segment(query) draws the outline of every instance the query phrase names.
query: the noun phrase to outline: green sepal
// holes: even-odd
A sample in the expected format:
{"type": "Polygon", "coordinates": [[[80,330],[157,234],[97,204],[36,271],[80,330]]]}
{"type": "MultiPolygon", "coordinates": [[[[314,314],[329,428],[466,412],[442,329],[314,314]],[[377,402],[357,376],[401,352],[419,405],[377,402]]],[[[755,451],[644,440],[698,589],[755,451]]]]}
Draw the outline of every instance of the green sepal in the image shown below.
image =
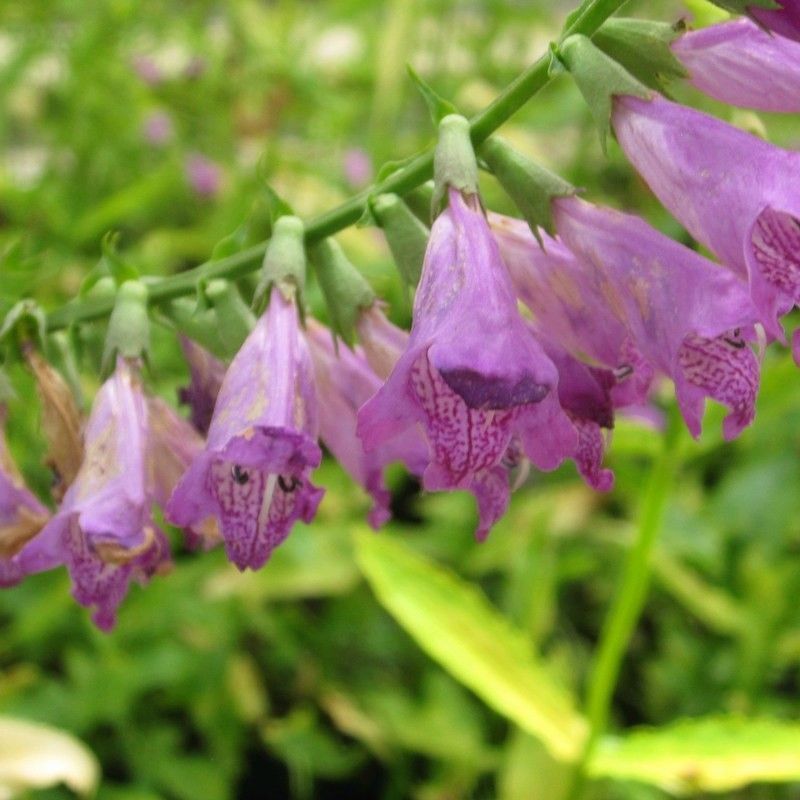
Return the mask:
{"type": "Polygon", "coordinates": [[[376,295],[366,280],[346,256],[341,247],[335,240],[328,238],[312,246],[309,250],[310,259],[314,266],[318,281],[325,299],[333,329],[347,344],[352,345],[355,337],[355,324],[360,310],[368,308],[375,302],[376,295]]]}
{"type": "Polygon", "coordinates": [[[195,300],[185,297],[179,297],[167,304],[162,305],[157,312],[159,321],[195,340],[219,359],[224,360],[231,356],[217,330],[217,318],[214,309],[210,308],[202,309],[195,300]]]}
{"type": "Polygon", "coordinates": [[[434,189],[434,182],[430,179],[413,190],[403,195],[403,201],[417,218],[427,227],[431,225],[431,210],[433,201],[434,189]]]}
{"type": "Polygon", "coordinates": [[[110,316],[101,365],[102,372],[107,375],[113,368],[113,363],[117,355],[130,359],[147,358],[149,343],[148,289],[142,281],[130,280],[121,284],[117,291],[114,307],[110,316]]]}
{"type": "Polygon", "coordinates": [[[425,101],[427,107],[434,125],[438,125],[446,116],[459,113],[457,108],[450,102],[443,98],[414,71],[410,64],[406,65],[409,75],[425,101]]]}
{"type": "Polygon", "coordinates": [[[253,309],[260,314],[267,305],[270,290],[274,284],[286,295],[301,294],[305,284],[306,264],[306,256],[304,246],[304,224],[298,217],[286,215],[278,218],[274,224],[272,235],[267,246],[258,283],[253,300],[253,309]]]}
{"type": "Polygon", "coordinates": [[[554,232],[551,204],[554,198],[574,195],[577,190],[572,184],[513,149],[508,143],[497,137],[492,137],[483,144],[479,151],[482,158],[520,211],[537,240],[542,244],[540,227],[550,233],[554,232]]]}
{"type": "Polygon", "coordinates": [[[204,292],[212,307],[215,320],[216,333],[220,340],[220,349],[223,354],[223,358],[229,359],[237,352],[256,324],[256,318],[249,306],[245,303],[235,284],[223,279],[213,279],[206,284],[204,292]]]}
{"type": "Polygon", "coordinates": [[[0,328],[0,341],[3,345],[8,359],[23,360],[23,348],[31,344],[43,353],[45,348],[46,317],[43,311],[37,303],[30,299],[25,299],[16,303],[7,313],[0,328]]]}
{"type": "Polygon", "coordinates": [[[781,5],[774,0],[711,0],[709,1],[718,7],[735,14],[740,14],[750,16],[750,8],[755,7],[770,10],[780,9],[781,5]]]}
{"type": "Polygon", "coordinates": [[[399,196],[392,194],[382,194],[373,199],[371,203],[374,215],[383,231],[395,262],[404,282],[413,287],[417,285],[420,277],[430,231],[412,212],[399,196]]]}
{"type": "Polygon", "coordinates": [[[632,75],[648,87],[659,90],[665,81],[687,77],[688,73],[673,53],[670,44],[681,32],[681,26],[675,26],[662,22],[641,19],[619,18],[608,19],[593,36],[592,41],[610,57],[620,64],[632,75]]]}
{"type": "Polygon", "coordinates": [[[478,194],[478,166],[471,140],[469,122],[464,116],[450,114],[439,123],[439,136],[434,153],[434,191],[432,201],[432,213],[435,217],[440,210],[448,188],[454,188],[464,194],[478,194]]]}
{"type": "Polygon", "coordinates": [[[612,99],[614,95],[631,95],[649,100],[652,95],[651,91],[583,35],[571,35],[559,46],[559,57],[573,77],[589,107],[597,126],[603,151],[605,152],[612,108],[612,99]]]}
{"type": "Polygon", "coordinates": [[[79,345],[75,330],[72,326],[68,329],[54,332],[49,338],[53,364],[63,376],[72,392],[78,406],[82,407],[84,403],[83,390],[81,385],[80,370],[78,365],[79,345]]]}

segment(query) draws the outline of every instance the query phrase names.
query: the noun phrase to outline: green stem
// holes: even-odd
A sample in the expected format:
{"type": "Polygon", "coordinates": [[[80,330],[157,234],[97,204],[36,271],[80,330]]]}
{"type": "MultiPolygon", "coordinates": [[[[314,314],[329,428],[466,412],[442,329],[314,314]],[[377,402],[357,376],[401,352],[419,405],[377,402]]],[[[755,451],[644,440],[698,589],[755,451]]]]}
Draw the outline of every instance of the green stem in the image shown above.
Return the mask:
{"type": "MultiPolygon", "coordinates": [[[[415,157],[403,167],[378,184],[369,187],[339,206],[308,221],[305,225],[306,244],[313,244],[350,226],[360,219],[370,196],[385,193],[406,194],[432,177],[433,149],[429,148],[415,157]]],[[[549,55],[543,55],[520,75],[484,109],[470,120],[470,134],[476,146],[485,140],[549,82],[549,55]]],[[[218,278],[236,279],[256,269],[266,249],[265,241],[232,256],[203,264],[175,275],[148,283],[150,302],[158,304],[194,292],[198,280],[218,278]]],[[[47,318],[47,327],[50,332],[78,323],[106,317],[112,310],[114,300],[104,298],[70,303],[50,313],[47,318]]],[[[579,11],[561,38],[576,33],[591,36],[607,18],[617,11],[627,0],[585,0],[579,11]]]]}
{"type": "Polygon", "coordinates": [[[586,708],[590,729],[581,757],[575,769],[572,784],[566,798],[573,800],[581,796],[586,779],[586,772],[599,738],[607,728],[611,703],[623,659],[645,602],[651,576],[654,547],[663,524],[664,513],[679,465],[679,451],[680,419],[676,409],[672,409],[660,452],[651,468],[644,494],[635,538],[626,558],[621,582],[605,621],[589,681],[586,708]]]}

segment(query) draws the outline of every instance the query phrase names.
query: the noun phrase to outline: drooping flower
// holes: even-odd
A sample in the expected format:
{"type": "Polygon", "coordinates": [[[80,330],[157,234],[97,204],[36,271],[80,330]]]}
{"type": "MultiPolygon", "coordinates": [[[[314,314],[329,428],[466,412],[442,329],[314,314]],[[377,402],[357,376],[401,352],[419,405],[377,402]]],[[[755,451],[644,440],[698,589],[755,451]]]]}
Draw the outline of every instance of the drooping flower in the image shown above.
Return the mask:
{"type": "Polygon", "coordinates": [[[131,580],[144,581],[169,563],[169,551],[165,537],[153,522],[147,471],[147,409],[136,368],[120,357],[113,376],[103,384],[95,399],[85,432],[85,456],[82,466],[56,514],[37,536],[30,540],[12,559],[16,581],[28,574],[45,570],[64,564],[69,570],[75,599],[84,606],[94,607],[93,620],[103,631],[114,627],[117,608],[126,594],[131,580]]]}
{"type": "Polygon", "coordinates": [[[142,126],[142,130],[145,140],[150,144],[157,147],[165,145],[171,141],[174,135],[174,128],[172,120],[169,114],[164,111],[155,111],[147,116],[144,121],[142,126]]]}
{"type": "Polygon", "coordinates": [[[190,371],[190,385],[179,389],[178,398],[180,403],[188,404],[190,408],[190,417],[195,429],[204,435],[207,431],[213,414],[214,408],[226,371],[225,364],[200,345],[188,337],[180,336],[180,345],[190,371]]]}
{"type": "Polygon", "coordinates": [[[672,51],[689,72],[691,82],[697,89],[718,100],[732,105],[770,112],[800,112],[800,42],[771,34],[745,17],[683,34],[672,43],[672,51]]]}
{"type": "Polygon", "coordinates": [[[733,438],[752,421],[759,378],[758,360],[745,341],[759,317],[742,280],[652,228],[640,218],[571,198],[557,198],[553,204],[556,227],[565,245],[603,277],[608,302],[620,310],[633,342],[648,361],[674,381],[678,403],[692,435],[700,434],[704,401],[707,396],[727,405],[730,411],[724,422],[725,438],[733,438]]]}
{"type": "Polygon", "coordinates": [[[626,326],[624,312],[605,276],[580,259],[559,240],[540,230],[541,247],[525,221],[491,213],[489,221],[517,295],[533,314],[533,325],[541,342],[565,350],[579,361],[612,371],[610,393],[614,407],[645,403],[654,374],[654,369],[637,348],[626,326]]]}
{"type": "MultiPolygon", "coordinates": [[[[749,280],[751,296],[760,313],[763,326],[770,337],[784,340],[778,318],[800,301],[800,195],[795,180],[800,171],[800,152],[786,151],[705,114],[656,97],[649,102],[630,97],[616,97],[612,119],[618,140],[629,159],[667,209],[701,242],[714,252],[725,265],[749,280]]],[[[800,338],[794,337],[795,360],[800,359],[800,338]]]]}
{"type": "Polygon", "coordinates": [[[420,422],[430,443],[431,460],[423,476],[423,486],[430,490],[470,489],[478,498],[480,518],[478,536],[484,536],[508,504],[508,476],[502,462],[512,442],[540,469],[553,469],[576,450],[576,433],[557,400],[558,373],[519,315],[511,283],[483,213],[456,190],[449,189],[449,207],[434,221],[414,306],[414,317],[408,346],[383,387],[359,412],[358,433],[369,451],[403,433],[411,426],[420,422]]]}
{"type": "Polygon", "coordinates": [[[311,521],[324,492],[311,484],[309,474],[321,461],[321,452],[317,444],[317,403],[310,356],[299,326],[298,313],[294,297],[286,297],[280,287],[272,287],[269,306],[233,360],[225,376],[210,424],[206,446],[180,481],[167,505],[167,516],[176,526],[191,527],[212,514],[218,519],[228,556],[240,569],[261,567],[287,535],[296,520],[311,521]]]}
{"type": "Polygon", "coordinates": [[[162,69],[152,57],[144,54],[137,54],[132,59],[131,64],[134,71],[141,81],[150,86],[158,86],[164,79],[164,73],[162,69]]]}
{"type": "MultiPolygon", "coordinates": [[[[204,440],[190,423],[182,417],[167,403],[159,397],[149,396],[147,400],[148,414],[148,480],[152,499],[164,509],[175,487],[192,462],[203,450],[204,440]]],[[[203,548],[208,549],[220,543],[221,539],[216,519],[210,516],[199,523],[183,530],[189,549],[203,548]]]]}
{"type": "Polygon", "coordinates": [[[353,188],[361,188],[370,182],[373,176],[373,169],[371,160],[368,154],[362,148],[350,148],[344,153],[343,164],[343,169],[346,180],[353,188]]]}
{"type": "Polygon", "coordinates": [[[38,534],[48,519],[49,513],[47,509],[25,485],[23,479],[9,453],[5,439],[4,430],[6,419],[6,407],[0,402],[0,586],[12,581],[16,571],[13,558],[25,544],[38,534]]]}
{"type": "Polygon", "coordinates": [[[378,302],[361,311],[356,321],[357,334],[363,348],[365,358],[374,373],[383,380],[387,379],[408,345],[408,332],[394,325],[386,316],[378,302]]]}
{"type": "Polygon", "coordinates": [[[749,13],[762,25],[781,36],[800,41],[800,6],[796,0],[776,0],[779,7],[771,9],[765,8],[754,4],[748,8],[749,13]]]}
{"type": "Polygon", "coordinates": [[[367,453],[356,434],[357,412],[380,388],[382,381],[371,368],[360,347],[353,351],[343,345],[335,347],[332,332],[312,319],[307,322],[307,336],[314,365],[316,383],[320,397],[325,399],[319,406],[321,440],[352,478],[364,487],[375,501],[369,516],[369,523],[377,529],[390,518],[389,506],[391,497],[383,479],[383,468],[394,462],[402,462],[413,475],[421,476],[428,462],[428,447],[417,430],[409,431],[407,435],[393,439],[367,453]]]}

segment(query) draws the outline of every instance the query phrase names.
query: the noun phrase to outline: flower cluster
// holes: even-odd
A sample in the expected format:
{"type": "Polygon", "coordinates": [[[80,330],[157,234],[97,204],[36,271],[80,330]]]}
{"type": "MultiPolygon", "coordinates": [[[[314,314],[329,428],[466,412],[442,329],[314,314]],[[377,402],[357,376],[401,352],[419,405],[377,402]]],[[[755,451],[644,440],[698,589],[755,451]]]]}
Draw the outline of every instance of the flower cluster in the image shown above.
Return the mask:
{"type": "MultiPolygon", "coordinates": [[[[617,92],[611,100],[611,125],[625,154],[656,195],[718,263],[667,237],[636,216],[590,203],[567,191],[552,195],[547,209],[555,230],[485,211],[478,191],[477,164],[465,119],[445,117],[436,154],[435,216],[428,238],[408,333],[390,322],[380,301],[364,292],[347,310],[360,343],[352,346],[305,312],[302,296],[305,261],[299,220],[286,217],[275,226],[258,295],[268,305],[228,365],[182,335],[192,383],[179,396],[191,409],[190,422],[143,389],[138,358],[121,353],[79,433],[83,459],[63,476],[65,493],[54,515],[26,488],[0,439],[0,582],[11,585],[28,574],[65,565],[79,603],[93,608],[95,623],[108,630],[131,581],[143,582],[170,566],[168,541],[153,519],[153,505],[161,507],[168,522],[183,529],[190,547],[223,545],[237,568],[260,569],[298,521],[312,522],[324,493],[312,480],[324,446],[374,501],[368,520],[377,529],[391,517],[391,495],[383,479],[386,466],[398,461],[429,491],[467,490],[477,499],[477,538],[488,534],[531,469],[549,471],[570,460],[589,487],[608,492],[615,478],[603,459],[616,414],[652,409],[652,390],[660,378],[672,380],[679,409],[692,436],[700,435],[706,397],[725,405],[724,437],[736,438],[754,419],[764,342],[785,339],[780,318],[800,302],[800,153],[780,149],[731,125],[650,92],[635,96],[617,92]]],[[[682,36],[672,45],[695,87],[725,102],[775,111],[796,111],[800,105],[800,27],[792,4],[752,11],[760,26],[745,18],[682,36]]],[[[794,354],[800,364],[800,336],[794,335],[794,354]]]]}

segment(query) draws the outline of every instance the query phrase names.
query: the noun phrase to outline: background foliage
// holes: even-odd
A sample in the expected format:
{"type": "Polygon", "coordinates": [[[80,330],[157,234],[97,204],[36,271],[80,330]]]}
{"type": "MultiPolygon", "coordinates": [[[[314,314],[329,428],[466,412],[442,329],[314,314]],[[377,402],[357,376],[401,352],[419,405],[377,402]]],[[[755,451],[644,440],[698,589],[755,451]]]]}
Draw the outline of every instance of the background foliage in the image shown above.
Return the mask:
{"type": "MultiPolygon", "coordinates": [[[[482,546],[473,543],[474,501],[463,494],[423,496],[399,471],[393,476],[396,521],[377,537],[365,530],[366,499],[331,461],[323,464],[318,482],[329,490],[313,526],[299,525],[263,571],[239,575],[218,552],[191,556],[175,538],[175,571],[144,590],[133,588],[112,635],[98,633],[70,598],[65,574],[42,574],[0,594],[0,715],[51,724],[87,742],[102,766],[102,800],[288,797],[558,799],[569,782],[569,770],[557,759],[580,748],[585,724],[578,711],[594,651],[640,509],[645,478],[661,446],[661,435],[640,422],[622,421],[608,456],[618,478],[613,493],[598,497],[582,486],[572,468],[534,477],[514,496],[511,511],[482,546]]],[[[155,0],[35,0],[0,7],[0,314],[21,296],[32,295],[48,308],[72,296],[98,258],[103,233],[118,229],[124,254],[147,274],[166,275],[206,259],[218,241],[241,224],[265,175],[303,216],[325,210],[354,191],[346,166],[356,147],[376,167],[433,141],[427,110],[405,74],[406,62],[467,114],[478,109],[548,46],[573,4],[450,0],[203,1],[187,4],[155,0]],[[199,155],[219,165],[221,184],[207,197],[192,190],[186,160],[199,155]],[[147,139],[155,114],[167,119],[172,133],[160,144],[147,139]],[[161,72],[157,82],[141,78],[146,58],[161,72]]],[[[800,735],[792,722],[800,710],[800,492],[800,377],[786,352],[774,347],[767,355],[756,424],[734,444],[722,444],[718,409],[710,410],[702,442],[681,438],[646,610],[629,647],[614,698],[611,730],[590,766],[594,797],[639,800],[710,790],[754,800],[798,797],[800,776],[800,735]]],[[[588,111],[568,78],[560,78],[544,90],[503,129],[510,140],[602,202],[638,211],[667,233],[689,243],[687,235],[659,208],[612,142],[604,158],[588,111]]],[[[402,323],[411,308],[380,235],[370,228],[348,230],[339,239],[402,323]]],[[[10,407],[11,447],[31,484],[43,494],[48,483],[30,380],[14,369],[19,399],[10,407]]],[[[791,147],[800,144],[798,121],[732,112],[675,85],[675,95],[791,147]]],[[[185,371],[170,333],[157,329],[150,386],[172,401],[185,371]]],[[[88,332],[82,366],[87,398],[97,385],[92,342],[103,334],[99,324],[88,332]]],[[[676,3],[636,3],[625,10],[672,21],[686,10],[676,3]]],[[[514,212],[499,188],[486,178],[487,206],[514,212]]],[[[710,6],[694,3],[700,21],[717,15],[710,6]]],[[[67,797],[59,787],[32,793],[35,797],[67,797]]],[[[310,304],[325,315],[313,289],[310,304]]]]}

